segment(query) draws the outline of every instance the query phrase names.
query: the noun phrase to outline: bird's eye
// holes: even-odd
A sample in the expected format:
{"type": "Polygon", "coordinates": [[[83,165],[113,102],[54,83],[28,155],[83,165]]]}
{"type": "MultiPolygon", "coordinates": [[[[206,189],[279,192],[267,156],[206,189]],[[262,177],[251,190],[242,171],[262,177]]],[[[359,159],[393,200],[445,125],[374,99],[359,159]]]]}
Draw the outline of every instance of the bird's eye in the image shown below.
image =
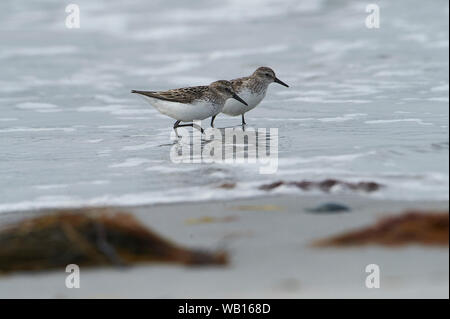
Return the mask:
{"type": "Polygon", "coordinates": [[[269,77],[270,77],[270,74],[269,73],[265,73],[266,76],[269,77]]]}

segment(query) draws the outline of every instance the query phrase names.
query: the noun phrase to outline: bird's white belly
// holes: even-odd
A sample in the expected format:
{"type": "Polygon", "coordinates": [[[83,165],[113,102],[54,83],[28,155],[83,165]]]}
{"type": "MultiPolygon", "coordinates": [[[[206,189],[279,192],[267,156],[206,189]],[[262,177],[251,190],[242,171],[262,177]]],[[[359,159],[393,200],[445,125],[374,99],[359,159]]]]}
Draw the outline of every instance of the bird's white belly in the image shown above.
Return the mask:
{"type": "Polygon", "coordinates": [[[221,109],[221,105],[200,100],[191,104],[180,103],[161,100],[155,98],[144,96],[147,102],[156,108],[159,112],[172,118],[178,120],[185,122],[190,122],[196,120],[203,120],[216,114],[220,113],[221,109]]]}
{"type": "Polygon", "coordinates": [[[243,90],[237,94],[249,105],[247,106],[240,102],[234,99],[228,99],[226,102],[222,111],[224,113],[231,116],[237,116],[245,113],[251,110],[257,106],[261,102],[265,96],[265,91],[259,93],[254,93],[249,90],[243,90]]]}

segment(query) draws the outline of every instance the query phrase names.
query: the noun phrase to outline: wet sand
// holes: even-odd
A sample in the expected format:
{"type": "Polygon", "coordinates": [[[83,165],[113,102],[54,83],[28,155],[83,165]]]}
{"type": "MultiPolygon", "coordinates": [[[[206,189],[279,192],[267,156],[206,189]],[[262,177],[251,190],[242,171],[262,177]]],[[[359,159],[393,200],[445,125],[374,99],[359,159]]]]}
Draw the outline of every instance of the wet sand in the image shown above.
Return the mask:
{"type": "MultiPolygon", "coordinates": [[[[438,248],[415,245],[392,248],[377,246],[349,248],[315,248],[310,245],[314,240],[370,224],[389,213],[396,214],[409,209],[442,210],[448,211],[448,201],[411,201],[381,200],[353,195],[323,195],[319,196],[272,196],[254,199],[192,203],[126,208],[148,227],[167,238],[188,247],[213,249],[224,248],[230,253],[231,261],[228,266],[192,268],[162,264],[154,265],[141,265],[124,269],[107,268],[81,269],[81,289],[66,289],[65,284],[65,270],[39,273],[16,273],[0,276],[0,298],[246,298],[432,298],[449,298],[449,247],[438,248]],[[380,268],[380,288],[367,289],[365,285],[366,275],[365,269],[368,264],[377,264],[380,268]],[[349,212],[312,213],[307,210],[329,202],[342,204],[351,208],[349,212]]],[[[0,215],[0,225],[29,216],[35,216],[36,210],[0,215]]]]}

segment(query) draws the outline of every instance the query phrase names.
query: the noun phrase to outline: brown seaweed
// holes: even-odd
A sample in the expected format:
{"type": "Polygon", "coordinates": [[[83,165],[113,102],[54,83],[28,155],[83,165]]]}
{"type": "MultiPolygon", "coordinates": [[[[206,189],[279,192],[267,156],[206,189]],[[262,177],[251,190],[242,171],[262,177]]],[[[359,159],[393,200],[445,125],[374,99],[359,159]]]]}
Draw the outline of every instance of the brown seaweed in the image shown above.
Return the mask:
{"type": "Polygon", "coordinates": [[[29,219],[7,226],[0,231],[0,272],[5,272],[23,270],[44,270],[64,267],[70,264],[76,264],[80,266],[92,266],[111,265],[120,266],[143,262],[174,263],[192,266],[203,265],[223,265],[227,263],[227,255],[223,252],[210,252],[183,248],[163,238],[145,227],[129,213],[112,211],[111,209],[93,209],[63,210],[29,219]]]}
{"type": "Polygon", "coordinates": [[[359,182],[355,183],[342,181],[334,179],[327,179],[322,181],[311,181],[307,180],[295,182],[278,181],[270,184],[266,184],[259,187],[260,190],[270,191],[284,185],[289,186],[293,186],[306,191],[317,189],[325,192],[329,192],[335,187],[339,186],[349,190],[356,191],[373,192],[378,190],[384,186],[375,182],[359,182]]]}
{"type": "Polygon", "coordinates": [[[434,245],[442,245],[444,246],[449,244],[449,212],[430,212],[408,211],[401,215],[383,218],[374,225],[321,240],[315,242],[313,246],[356,246],[376,244],[376,245],[395,246],[411,244],[434,245]]]}
{"type": "Polygon", "coordinates": [[[224,183],[220,185],[219,184],[218,188],[227,189],[234,189],[236,187],[236,183],[224,183]]]}

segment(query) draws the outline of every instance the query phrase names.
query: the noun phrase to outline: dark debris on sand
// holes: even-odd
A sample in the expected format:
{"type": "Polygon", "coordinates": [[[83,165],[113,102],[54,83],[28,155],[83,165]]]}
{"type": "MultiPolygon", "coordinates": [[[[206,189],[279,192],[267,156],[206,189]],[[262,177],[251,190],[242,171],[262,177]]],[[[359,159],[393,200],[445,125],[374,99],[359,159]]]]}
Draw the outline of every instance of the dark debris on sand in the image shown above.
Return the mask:
{"type": "Polygon", "coordinates": [[[372,245],[370,244],[389,246],[396,246],[410,244],[435,245],[448,246],[449,242],[449,212],[433,212],[407,211],[401,215],[397,216],[383,218],[374,225],[358,230],[352,231],[315,242],[314,246],[324,247],[331,246],[351,246],[372,245]]]}
{"type": "Polygon", "coordinates": [[[92,209],[64,210],[54,212],[29,219],[7,226],[0,230],[0,272],[31,270],[45,270],[57,268],[64,268],[69,264],[76,264],[80,266],[100,266],[109,265],[120,266],[129,265],[140,262],[174,263],[192,266],[203,265],[225,265],[228,261],[227,253],[221,252],[210,252],[187,249],[179,246],[161,237],[145,227],[129,213],[113,211],[105,208],[99,209],[92,209]]]}
{"type": "Polygon", "coordinates": [[[323,214],[328,214],[337,213],[350,212],[351,208],[343,204],[335,203],[329,202],[331,203],[325,203],[317,206],[313,208],[309,208],[305,209],[306,211],[310,213],[323,214]]]}
{"type": "Polygon", "coordinates": [[[236,188],[236,183],[224,183],[220,185],[219,184],[218,188],[226,189],[230,190],[228,189],[232,189],[236,188]]]}
{"type": "Polygon", "coordinates": [[[337,187],[341,187],[349,190],[356,191],[373,192],[378,190],[384,186],[375,182],[359,182],[355,183],[342,181],[334,179],[327,179],[322,181],[310,181],[306,180],[297,182],[292,182],[280,181],[269,184],[266,184],[259,187],[260,190],[270,191],[284,185],[287,186],[292,186],[306,191],[313,190],[321,190],[325,192],[330,192],[333,188],[337,187]]]}

